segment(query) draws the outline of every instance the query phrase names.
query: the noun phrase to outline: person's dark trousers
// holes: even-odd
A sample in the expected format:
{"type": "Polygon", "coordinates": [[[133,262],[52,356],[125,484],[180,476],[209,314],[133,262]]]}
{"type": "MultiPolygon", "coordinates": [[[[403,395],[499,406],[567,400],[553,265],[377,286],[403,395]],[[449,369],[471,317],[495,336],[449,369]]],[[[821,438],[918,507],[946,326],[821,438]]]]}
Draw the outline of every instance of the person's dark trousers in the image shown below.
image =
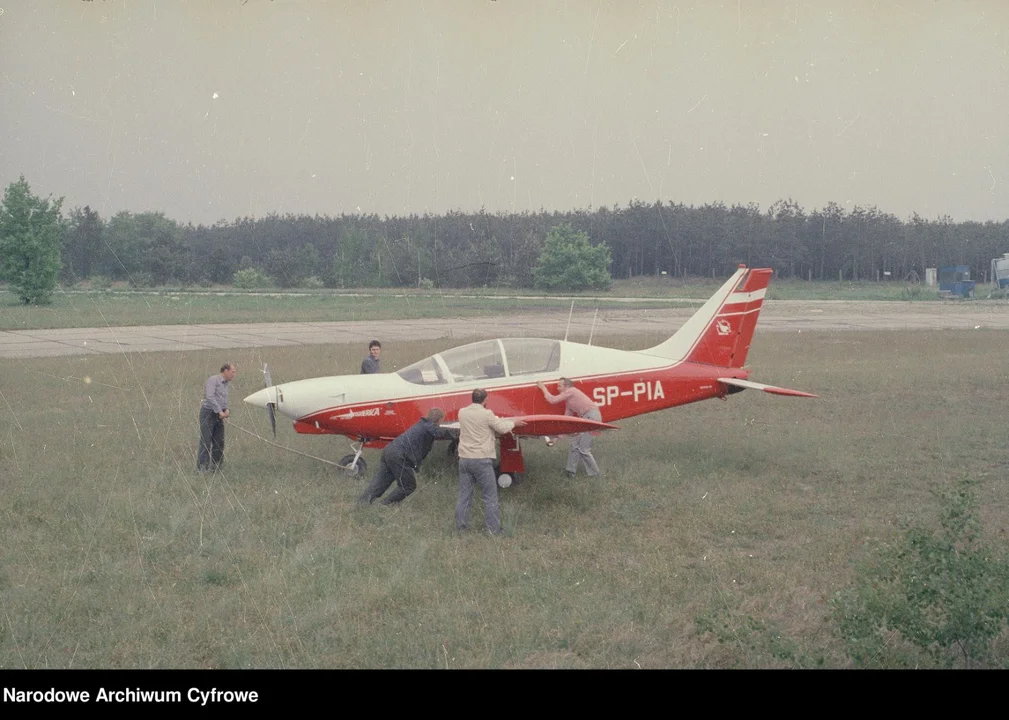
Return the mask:
{"type": "Polygon", "coordinates": [[[200,442],[198,454],[198,470],[219,469],[223,462],[224,445],[225,441],[224,430],[224,422],[214,410],[200,407],[200,442]]]}
{"type": "Polygon", "coordinates": [[[397,488],[381,502],[387,505],[396,503],[401,501],[414,492],[416,488],[415,470],[398,449],[389,447],[382,453],[380,468],[358,501],[361,504],[369,504],[379,497],[383,495],[393,482],[397,482],[397,488]]]}

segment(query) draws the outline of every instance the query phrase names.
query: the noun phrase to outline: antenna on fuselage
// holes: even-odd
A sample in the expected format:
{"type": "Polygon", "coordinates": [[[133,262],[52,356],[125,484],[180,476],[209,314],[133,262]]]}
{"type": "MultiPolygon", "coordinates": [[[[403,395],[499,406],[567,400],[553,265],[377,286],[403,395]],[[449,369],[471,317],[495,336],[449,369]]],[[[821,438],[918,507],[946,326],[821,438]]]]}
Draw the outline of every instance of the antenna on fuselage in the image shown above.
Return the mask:
{"type": "Polygon", "coordinates": [[[569,311],[569,316],[566,330],[564,338],[564,341],[567,341],[571,322],[575,300],[572,300],[571,307],[569,311]]]}
{"type": "Polygon", "coordinates": [[[590,336],[588,341],[588,345],[591,345],[594,333],[594,329],[596,322],[598,314],[598,306],[595,311],[592,326],[590,332],[590,336]]]}

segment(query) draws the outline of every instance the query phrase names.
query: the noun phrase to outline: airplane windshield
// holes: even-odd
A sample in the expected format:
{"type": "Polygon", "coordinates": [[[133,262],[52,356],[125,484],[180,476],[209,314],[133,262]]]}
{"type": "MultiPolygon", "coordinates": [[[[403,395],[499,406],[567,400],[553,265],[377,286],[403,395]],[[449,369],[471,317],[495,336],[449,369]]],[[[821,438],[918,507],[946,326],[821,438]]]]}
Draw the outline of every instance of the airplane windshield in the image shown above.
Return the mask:
{"type": "Polygon", "coordinates": [[[430,385],[443,384],[447,382],[442,373],[434,357],[429,357],[410,365],[398,371],[398,375],[403,379],[410,383],[422,385],[430,385]]]}
{"type": "Polygon", "coordinates": [[[560,363],[560,343],[555,340],[536,338],[511,338],[502,340],[508,363],[509,375],[516,375],[557,371],[560,363]]]}
{"type": "Polygon", "coordinates": [[[499,342],[495,339],[471,344],[447,350],[441,353],[441,357],[455,382],[501,377],[505,377],[505,368],[499,342]]]}
{"type": "Polygon", "coordinates": [[[538,338],[510,338],[501,340],[482,341],[447,350],[442,353],[426,358],[402,369],[397,374],[408,382],[421,385],[444,384],[448,382],[463,382],[511,376],[557,371],[560,365],[560,341],[538,338]]]}

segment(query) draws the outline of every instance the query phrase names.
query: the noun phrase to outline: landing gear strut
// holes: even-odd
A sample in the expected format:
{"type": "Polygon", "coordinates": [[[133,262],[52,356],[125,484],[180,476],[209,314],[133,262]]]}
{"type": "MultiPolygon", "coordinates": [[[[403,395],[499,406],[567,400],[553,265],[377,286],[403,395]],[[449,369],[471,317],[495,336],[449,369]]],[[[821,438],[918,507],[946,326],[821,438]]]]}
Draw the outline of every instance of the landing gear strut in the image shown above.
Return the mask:
{"type": "Polygon", "coordinates": [[[365,475],[367,467],[365,460],[361,456],[365,442],[362,438],[360,441],[350,443],[354,453],[345,456],[341,458],[338,464],[342,471],[348,475],[354,477],[360,477],[365,475]]]}
{"type": "MultiPolygon", "coordinates": [[[[513,434],[500,437],[501,462],[495,462],[493,467],[498,486],[504,488],[520,484],[524,478],[524,462],[518,440],[513,434]]],[[[457,457],[458,439],[453,439],[447,449],[447,456],[452,457],[457,457]]]]}
{"type": "Polygon", "coordinates": [[[517,437],[511,433],[500,438],[500,448],[501,460],[499,465],[495,464],[495,470],[498,486],[504,488],[520,484],[524,478],[525,467],[520,445],[517,437]]]}

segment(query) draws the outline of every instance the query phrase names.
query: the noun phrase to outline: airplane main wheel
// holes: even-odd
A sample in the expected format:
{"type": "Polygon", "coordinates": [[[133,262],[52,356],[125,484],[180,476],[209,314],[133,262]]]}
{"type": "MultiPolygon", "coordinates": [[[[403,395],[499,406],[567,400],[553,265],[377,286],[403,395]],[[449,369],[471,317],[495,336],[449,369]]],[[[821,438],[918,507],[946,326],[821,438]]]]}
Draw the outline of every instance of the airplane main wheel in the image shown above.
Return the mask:
{"type": "Polygon", "coordinates": [[[359,457],[355,463],[355,455],[349,454],[340,459],[339,464],[345,473],[353,477],[360,477],[365,475],[366,471],[366,463],[363,457],[359,457]]]}
{"type": "Polygon", "coordinates": [[[506,488],[521,484],[523,477],[523,473],[519,473],[502,473],[498,475],[497,480],[498,486],[501,488],[506,488]]]}

